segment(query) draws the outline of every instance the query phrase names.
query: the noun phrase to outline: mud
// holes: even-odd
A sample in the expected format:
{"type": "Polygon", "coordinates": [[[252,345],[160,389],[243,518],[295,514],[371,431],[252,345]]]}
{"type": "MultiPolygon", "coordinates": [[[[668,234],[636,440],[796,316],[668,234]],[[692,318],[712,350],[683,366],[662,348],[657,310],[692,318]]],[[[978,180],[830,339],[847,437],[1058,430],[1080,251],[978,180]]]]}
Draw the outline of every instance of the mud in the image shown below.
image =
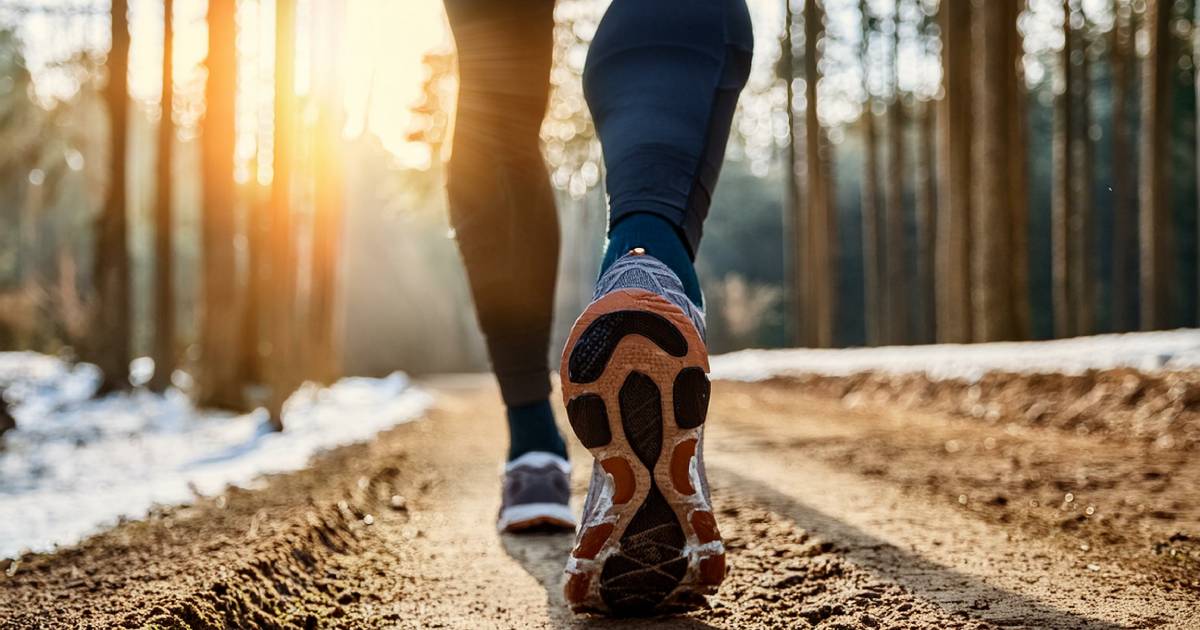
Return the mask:
{"type": "MultiPolygon", "coordinates": [[[[228,491],[186,507],[163,508],[144,521],[124,523],[75,547],[0,564],[0,627],[530,628],[561,627],[775,628],[1200,627],[1200,464],[1194,456],[1194,403],[1178,383],[1195,375],[1155,377],[1140,397],[1177,396],[1153,413],[1136,411],[1162,405],[1125,397],[1127,411],[1081,413],[1073,424],[1063,419],[1072,401],[1094,396],[1072,377],[1020,386],[1051,408],[1035,423],[1011,382],[979,387],[976,402],[997,413],[961,413],[969,384],[924,399],[865,377],[853,387],[812,379],[714,385],[706,451],[720,525],[727,542],[729,575],[706,611],[630,624],[570,614],[561,600],[561,570],[573,540],[565,535],[501,536],[494,532],[504,428],[495,390],[484,377],[431,381],[439,400],[428,418],[387,432],[370,444],[342,448],[322,456],[308,470],[269,478],[253,489],[228,491]],[[1155,420],[1165,409],[1175,409],[1172,423],[1155,420]]],[[[573,481],[581,498],[589,469],[577,464],[573,481]]],[[[1094,383],[1122,383],[1114,376],[1093,375],[1094,383]]]]}

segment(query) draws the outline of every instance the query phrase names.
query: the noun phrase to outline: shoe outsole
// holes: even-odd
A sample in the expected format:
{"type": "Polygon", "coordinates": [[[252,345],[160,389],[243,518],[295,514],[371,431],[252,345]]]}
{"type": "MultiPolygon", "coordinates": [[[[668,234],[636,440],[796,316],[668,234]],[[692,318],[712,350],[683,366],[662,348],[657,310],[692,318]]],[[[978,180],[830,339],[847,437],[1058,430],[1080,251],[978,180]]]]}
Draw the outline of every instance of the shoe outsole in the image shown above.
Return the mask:
{"type": "Polygon", "coordinates": [[[710,506],[700,490],[694,460],[707,411],[709,392],[707,349],[695,327],[679,308],[657,294],[642,290],[617,290],[592,303],[574,325],[562,359],[563,394],[572,429],[609,475],[608,508],[586,515],[567,570],[566,600],[575,612],[593,611],[625,616],[642,616],[694,607],[715,590],[724,577],[724,550],[710,506]]]}

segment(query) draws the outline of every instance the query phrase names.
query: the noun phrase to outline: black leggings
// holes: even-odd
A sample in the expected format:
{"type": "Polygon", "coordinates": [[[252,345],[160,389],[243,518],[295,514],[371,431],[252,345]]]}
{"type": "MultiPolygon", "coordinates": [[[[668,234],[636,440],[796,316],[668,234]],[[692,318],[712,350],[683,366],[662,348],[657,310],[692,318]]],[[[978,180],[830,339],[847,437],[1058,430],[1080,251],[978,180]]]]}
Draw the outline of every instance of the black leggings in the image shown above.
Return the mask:
{"type": "MultiPolygon", "coordinates": [[[[539,130],[547,102],[552,48],[553,0],[445,0],[459,55],[460,93],[448,182],[450,213],[493,366],[506,404],[517,405],[546,398],[549,394],[548,355],[560,234],[551,190],[539,146],[539,130]]],[[[604,153],[610,202],[609,229],[627,215],[641,211],[660,215],[678,227],[694,257],[722,162],[737,97],[749,74],[753,38],[745,0],[614,0],[599,26],[585,65],[584,88],[604,153]]]]}

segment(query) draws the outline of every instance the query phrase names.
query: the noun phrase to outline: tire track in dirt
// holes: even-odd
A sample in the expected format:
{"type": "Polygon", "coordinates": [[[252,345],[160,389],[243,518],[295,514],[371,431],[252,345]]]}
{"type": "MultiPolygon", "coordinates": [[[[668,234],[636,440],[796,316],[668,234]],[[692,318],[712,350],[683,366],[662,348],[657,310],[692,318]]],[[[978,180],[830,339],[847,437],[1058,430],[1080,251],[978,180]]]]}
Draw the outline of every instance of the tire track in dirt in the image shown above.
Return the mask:
{"type": "MultiPolygon", "coordinates": [[[[1172,528],[1194,533],[1192,511],[1180,508],[1168,527],[1136,509],[1099,527],[1092,516],[1064,531],[1055,519],[1078,516],[1076,508],[1018,508],[1034,496],[1059,492],[1059,476],[1079,482],[1074,468],[1057,469],[1044,460],[1057,448],[1085,458],[1089,444],[1039,432],[995,437],[995,428],[933,415],[846,409],[836,401],[804,395],[788,384],[715,384],[707,453],[720,521],[729,549],[730,576],[709,609],[681,617],[631,623],[572,616],[561,603],[561,570],[572,543],[570,535],[500,536],[493,531],[504,434],[496,391],[484,376],[431,380],[439,399],[429,418],[387,432],[370,444],[347,447],[320,457],[306,471],[269,478],[259,489],[234,490],[188,507],[165,509],[143,522],[124,524],[69,550],[1,565],[0,627],[247,627],[428,627],[485,628],[593,627],[742,628],[797,627],[1200,627],[1195,615],[1200,597],[1170,571],[1166,553],[1141,563],[1149,544],[1172,528]],[[1081,540],[1107,545],[1102,560],[1078,549],[1081,540]],[[1137,534],[1106,539],[1109,528],[1133,527],[1137,534]],[[1036,473],[1041,481],[1027,489],[1024,473],[1036,473]],[[1009,462],[1009,475],[996,474],[999,461],[1009,462]],[[1007,497],[1004,507],[987,502],[997,494],[1007,497]],[[944,446],[952,439],[962,446],[952,454],[944,446]]],[[[1080,499],[1117,513],[1119,500],[1145,491],[1143,478],[1126,483],[1081,484],[1080,499]]],[[[1186,488],[1195,467],[1176,462],[1159,481],[1174,500],[1194,505],[1186,488]]],[[[580,498],[590,471],[579,465],[573,479],[580,498]]],[[[1143,459],[1109,472],[1115,477],[1150,463],[1143,459]]],[[[1125,454],[1114,445],[1101,459],[1125,454]]]]}
{"type": "Polygon", "coordinates": [[[373,443],[340,448],[321,456],[311,469],[268,477],[257,490],[230,489],[218,496],[200,499],[190,506],[158,509],[143,521],[128,522],[55,554],[29,554],[15,561],[0,562],[0,628],[76,628],[151,627],[182,628],[239,627],[283,628],[329,626],[344,615],[343,606],[363,596],[355,587],[353,560],[369,548],[370,512],[381,510],[403,513],[404,504],[392,505],[397,488],[423,483],[421,474],[413,472],[395,441],[399,428],[373,443]]]}
{"type": "Polygon", "coordinates": [[[720,440],[722,447],[769,453],[794,453],[903,491],[914,501],[952,507],[954,511],[1068,550],[1078,565],[1092,571],[1115,566],[1144,575],[1168,588],[1200,593],[1200,463],[1187,451],[1161,449],[1134,435],[1123,441],[1114,433],[1081,436],[1024,426],[1021,419],[981,423],[974,419],[911,411],[880,401],[870,404],[810,396],[810,389],[789,381],[751,385],[724,382],[720,387],[728,421],[719,425],[731,436],[720,440]]]}

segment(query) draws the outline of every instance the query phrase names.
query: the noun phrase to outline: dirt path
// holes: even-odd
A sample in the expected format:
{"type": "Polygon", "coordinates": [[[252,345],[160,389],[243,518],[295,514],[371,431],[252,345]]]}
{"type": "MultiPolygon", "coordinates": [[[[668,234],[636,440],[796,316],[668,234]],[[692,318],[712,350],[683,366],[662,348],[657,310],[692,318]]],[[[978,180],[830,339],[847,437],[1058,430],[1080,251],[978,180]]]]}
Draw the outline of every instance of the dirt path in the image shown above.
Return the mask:
{"type": "MultiPolygon", "coordinates": [[[[723,533],[729,550],[730,575],[710,609],[688,616],[635,624],[685,628],[804,627],[1200,627],[1200,461],[1183,453],[1155,451],[1142,442],[1113,440],[874,407],[848,408],[834,399],[808,396],[786,381],[760,384],[715,384],[707,454],[723,533]]],[[[185,508],[165,509],[143,522],[124,524],[71,549],[0,566],[0,625],[15,627],[139,627],[150,624],[172,627],[629,627],[612,621],[572,617],[562,605],[559,579],[571,536],[499,537],[493,530],[503,438],[494,389],[480,376],[431,381],[439,397],[429,418],[391,431],[369,444],[344,448],[322,457],[308,471],[271,478],[256,490],[234,490],[185,508]]],[[[580,465],[575,478],[581,497],[587,472],[580,465]]]]}

